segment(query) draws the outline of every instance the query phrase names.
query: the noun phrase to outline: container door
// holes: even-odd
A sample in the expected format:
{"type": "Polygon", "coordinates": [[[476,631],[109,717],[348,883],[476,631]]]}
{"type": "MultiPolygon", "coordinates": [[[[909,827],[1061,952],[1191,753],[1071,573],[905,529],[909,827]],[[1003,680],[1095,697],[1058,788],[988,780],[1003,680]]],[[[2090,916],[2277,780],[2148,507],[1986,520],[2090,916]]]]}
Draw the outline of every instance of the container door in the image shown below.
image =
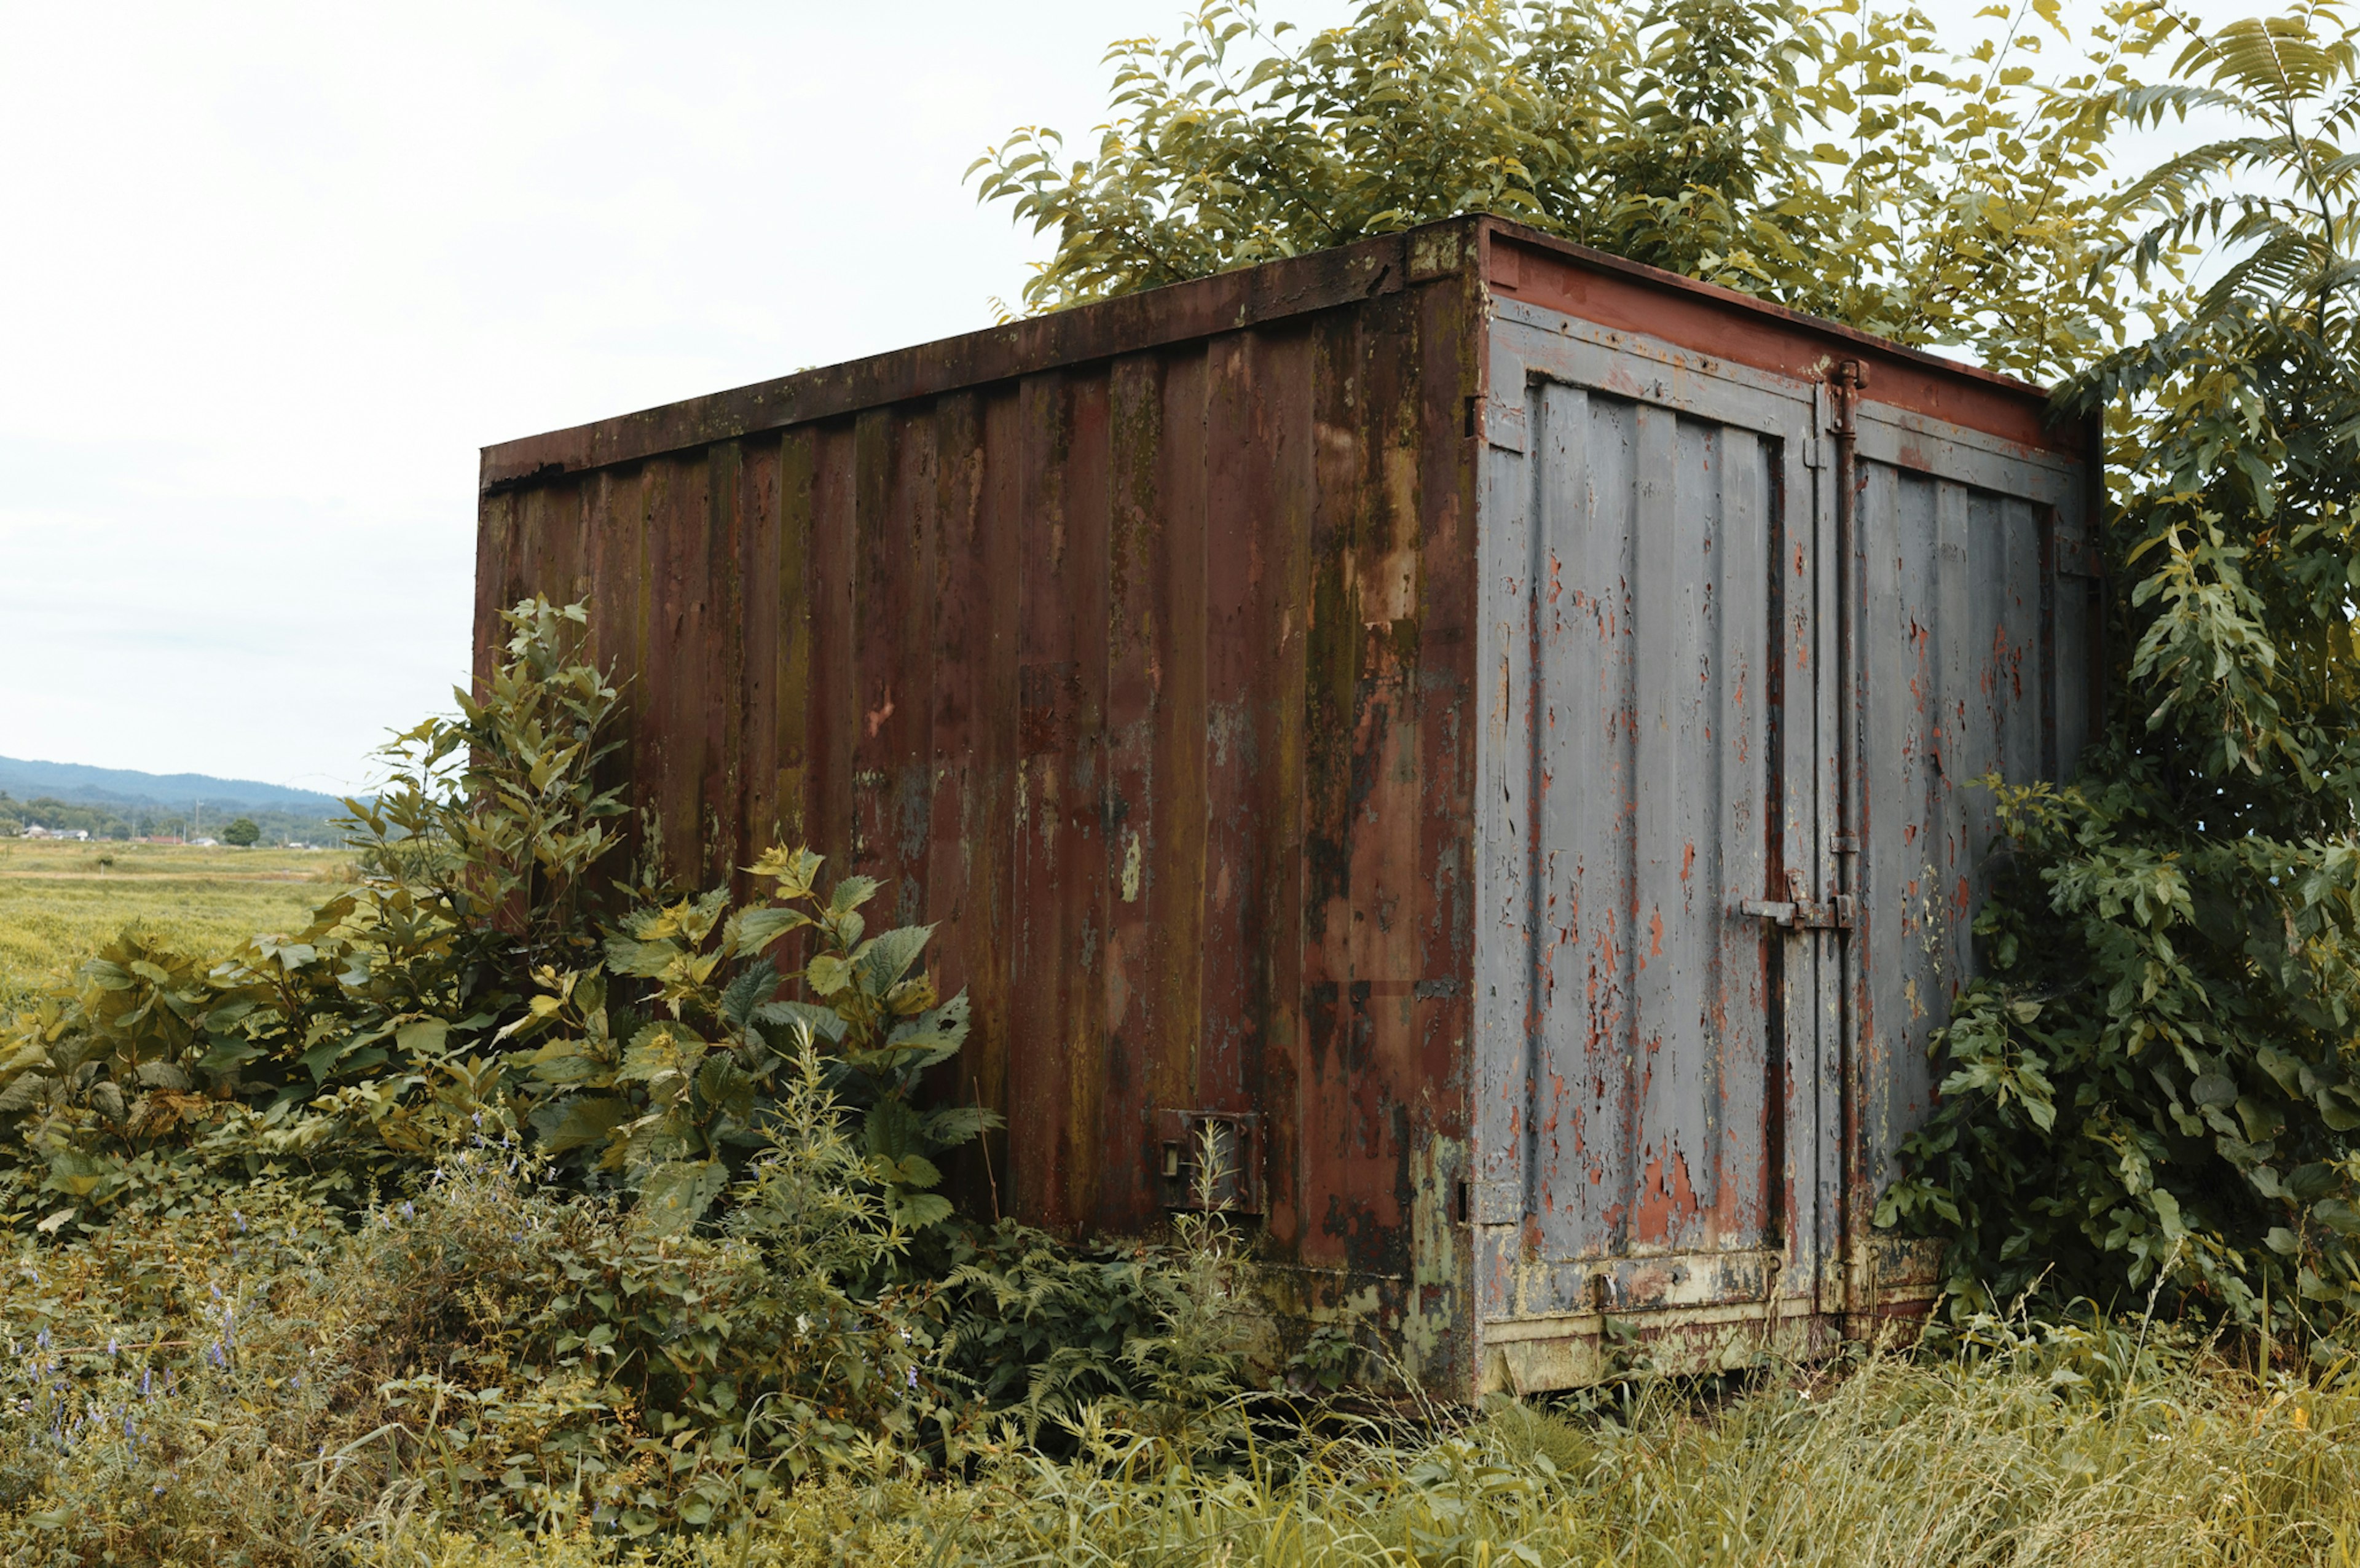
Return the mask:
{"type": "Polygon", "coordinates": [[[1939,1073],[1925,1049],[1975,964],[1971,920],[1989,889],[1996,824],[1990,775],[2015,784],[2070,776],[2096,711],[2097,570],[2082,465],[1866,400],[1860,408],[1857,533],[1861,584],[1852,643],[1861,650],[1853,695],[1862,735],[1858,965],[1851,979],[1850,1017],[1856,1033],[1854,1144],[1847,1162],[1847,1291],[1855,1334],[1873,1331],[1872,1316],[1921,1306],[1935,1292],[1937,1252],[1873,1233],[1866,1225],[1877,1197],[1899,1172],[1900,1144],[1931,1110],[1939,1073]]]}
{"type": "Polygon", "coordinates": [[[1475,1178],[1478,1295],[1489,1381],[1532,1388],[1594,1377],[1613,1322],[1654,1334],[1656,1363],[1711,1367],[1809,1336],[1837,1161],[1834,1049],[1839,931],[1832,886],[1833,695],[1818,605],[1828,598],[1812,387],[1712,367],[1583,325],[1518,326],[1509,301],[1494,332],[1482,539],[1487,725],[1482,741],[1475,1178]]]}

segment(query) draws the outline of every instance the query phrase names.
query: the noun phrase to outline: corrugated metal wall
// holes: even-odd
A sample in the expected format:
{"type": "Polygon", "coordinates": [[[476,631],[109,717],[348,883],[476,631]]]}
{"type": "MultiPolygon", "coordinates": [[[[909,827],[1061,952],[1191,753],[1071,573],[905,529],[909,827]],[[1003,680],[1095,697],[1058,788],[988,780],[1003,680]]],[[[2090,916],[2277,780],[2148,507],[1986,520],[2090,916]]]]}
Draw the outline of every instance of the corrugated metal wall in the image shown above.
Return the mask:
{"type": "Polygon", "coordinates": [[[1224,1113],[1248,1128],[1246,1205],[1261,1213],[1274,1289],[1297,1308],[1364,1291],[1415,1369],[1457,1388],[1467,1335],[1450,1209],[1463,1162],[1472,721],[1469,714],[1473,507],[1468,407],[1480,372],[1455,246],[1414,284],[1399,241],[1385,268],[1348,278],[1358,301],[788,426],[556,474],[534,466],[485,505],[481,574],[485,610],[530,592],[592,596],[595,647],[628,685],[630,791],[683,877],[717,883],[773,838],[811,841],[833,868],[885,877],[891,918],[938,922],[936,975],[973,996],[975,1033],[937,1092],[1002,1110],[1011,1125],[956,1174],[967,1203],[1064,1230],[1140,1234],[1160,1224],[1168,1197],[1157,1157],[1175,1112],[1224,1113]]]}

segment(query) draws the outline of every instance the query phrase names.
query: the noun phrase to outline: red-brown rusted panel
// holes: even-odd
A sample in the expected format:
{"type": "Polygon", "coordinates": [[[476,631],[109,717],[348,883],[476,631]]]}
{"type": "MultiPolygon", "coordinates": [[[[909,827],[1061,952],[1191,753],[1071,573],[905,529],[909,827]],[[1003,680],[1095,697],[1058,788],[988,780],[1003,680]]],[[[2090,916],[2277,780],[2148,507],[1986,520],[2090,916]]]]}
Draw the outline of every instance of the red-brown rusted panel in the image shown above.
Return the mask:
{"type": "Polygon", "coordinates": [[[1276,933],[1268,931],[1266,901],[1260,879],[1265,838],[1278,826],[1264,816],[1257,773],[1287,764],[1266,750],[1274,732],[1269,714],[1280,631],[1268,613],[1268,581],[1277,573],[1270,520],[1270,452],[1260,445],[1278,433],[1263,424],[1259,382],[1269,349],[1260,333],[1225,335],[1207,345],[1207,473],[1208,518],[1230,523],[1207,540],[1207,956],[1195,1090],[1196,1108],[1236,1112],[1251,1108],[1247,1063],[1260,1057],[1270,1019],[1269,962],[1276,933]]]}
{"type": "Polygon", "coordinates": [[[698,552],[705,537],[703,508],[683,506],[683,464],[675,457],[662,457],[645,463],[642,473],[649,594],[639,705],[648,721],[636,739],[632,775],[633,802],[639,820],[658,834],[669,865],[683,878],[694,879],[701,867],[692,808],[696,781],[688,770],[700,748],[693,702],[684,703],[683,665],[694,665],[701,651],[683,640],[686,568],[682,558],[698,552]]]}
{"type": "Polygon", "coordinates": [[[616,823],[626,841],[622,854],[636,857],[641,847],[641,808],[646,804],[647,771],[640,760],[660,727],[660,706],[651,701],[647,671],[655,596],[652,548],[648,530],[649,480],[644,464],[597,473],[592,506],[594,580],[589,611],[594,645],[623,702],[618,738],[625,746],[602,767],[600,783],[617,790],[628,811],[616,823]]]}
{"type": "MultiPolygon", "coordinates": [[[[1253,440],[1261,457],[1254,486],[1260,538],[1248,545],[1260,561],[1250,600],[1262,652],[1249,676],[1251,773],[1251,806],[1261,827],[1252,847],[1251,887],[1258,893],[1259,961],[1251,985],[1257,1027],[1244,1032],[1234,1067],[1216,1060],[1200,1066],[1200,1091],[1210,1109],[1257,1110],[1272,1084],[1273,1064],[1290,1063],[1302,1050],[1306,707],[1311,579],[1311,528],[1317,498],[1312,323],[1297,321],[1257,330],[1262,347],[1254,362],[1253,440]]],[[[1282,1098],[1271,1109],[1272,1138],[1292,1143],[1301,1133],[1284,1119],[1291,1108],[1282,1098]]]]}
{"type": "Polygon", "coordinates": [[[1839,357],[1866,362],[1872,393],[1881,403],[1998,436],[2027,448],[2079,458],[2082,433],[2074,422],[2050,424],[2046,393],[2008,377],[1947,360],[1720,288],[1525,231],[1508,232],[1488,225],[1490,285],[1503,296],[1542,306],[1595,325],[1629,331],[1759,369],[1814,381],[1839,357]]]}
{"type": "Polygon", "coordinates": [[[699,760],[696,831],[703,853],[702,886],[734,884],[743,876],[738,867],[753,854],[742,844],[745,601],[741,534],[744,511],[742,442],[726,440],[708,448],[705,490],[706,533],[702,576],[696,580],[695,613],[703,626],[696,644],[703,651],[695,699],[702,716],[704,752],[699,760]]]}
{"type": "Polygon", "coordinates": [[[1101,1229],[1137,1230],[1154,1222],[1160,1200],[1152,1172],[1136,1156],[1151,1120],[1157,1057],[1169,1044],[1161,1035],[1149,952],[1157,936],[1150,921],[1149,855],[1163,826],[1154,767],[1160,722],[1156,588],[1162,530],[1167,517],[1161,491],[1164,397],[1164,360],[1153,354],[1124,356],[1110,366],[1109,419],[1110,506],[1107,550],[1108,602],[1104,830],[1109,879],[1104,959],[1106,1064],[1098,1123],[1093,1133],[1099,1188],[1090,1218],[1101,1229]]]}
{"type": "Polygon", "coordinates": [[[503,655],[504,627],[498,613],[508,606],[512,583],[522,581],[515,557],[517,495],[486,496],[480,513],[476,548],[472,668],[479,683],[487,677],[503,655]]]}
{"type": "MultiPolygon", "coordinates": [[[[829,882],[856,870],[853,769],[858,718],[856,626],[859,611],[855,578],[858,438],[853,422],[833,422],[815,428],[808,572],[810,659],[805,696],[805,830],[810,847],[825,857],[829,882]]],[[[880,437],[885,430],[881,413],[869,422],[880,437]]]]}
{"type": "Polygon", "coordinates": [[[539,591],[553,604],[563,604],[579,597],[582,592],[581,485],[579,481],[542,485],[518,497],[515,560],[535,561],[540,580],[548,585],[539,591]]]}
{"type": "Polygon", "coordinates": [[[1397,1180],[1404,1147],[1397,1077],[1377,1036],[1392,975],[1372,957],[1363,927],[1377,911],[1380,890],[1364,880],[1362,848],[1382,842],[1415,845],[1415,821],[1381,812],[1368,795],[1377,772],[1367,766],[1392,741],[1393,692],[1378,690],[1384,674],[1370,664],[1362,590],[1367,554],[1382,552],[1395,531],[1386,463],[1414,486],[1416,465],[1395,443],[1415,430],[1415,360],[1403,351],[1415,329],[1397,297],[1346,321],[1314,328],[1318,385],[1314,430],[1319,480],[1311,542],[1312,588],[1308,605],[1304,852],[1304,1030],[1297,1102],[1303,1117],[1295,1180],[1307,1225],[1298,1247],[1305,1260],[1371,1273],[1402,1273],[1407,1241],[1397,1180]],[[1360,324],[1382,352],[1363,362],[1360,324]]]}
{"type": "Polygon", "coordinates": [[[1270,1236],[1296,1260],[1338,1267],[1351,1261],[1339,1218],[1357,1196],[1351,1166],[1360,1135],[1357,1090],[1364,1083],[1352,1004],[1354,983],[1350,862],[1355,808],[1352,793],[1360,629],[1354,567],[1359,531],[1377,498],[1363,487],[1363,420],[1381,424],[1391,412],[1381,391],[1364,413],[1359,403],[1372,393],[1362,376],[1360,323],[1365,312],[1320,320],[1312,326],[1311,451],[1316,472],[1309,539],[1304,708],[1303,928],[1301,1029],[1292,1048],[1270,1053],[1262,1099],[1272,1126],[1270,1236]]]}
{"type": "Polygon", "coordinates": [[[1011,1060],[1011,1121],[1027,1133],[1011,1140],[1011,1185],[1022,1211],[1064,1229],[1087,1223],[1096,1196],[1100,1108],[1105,1076],[1103,952],[1108,868],[1103,818],[1109,413],[1104,376],[1050,374],[1026,379],[1022,387],[1021,601],[1015,974],[1011,1034],[1022,1047],[1011,1060]]]}
{"type": "Polygon", "coordinates": [[[746,441],[742,449],[739,493],[740,724],[738,826],[742,835],[739,867],[734,879],[742,896],[756,890],[742,865],[780,841],[778,757],[781,751],[779,693],[785,608],[779,591],[784,528],[781,492],[781,442],[767,437],[746,441]]]}
{"type": "Polygon", "coordinates": [[[862,634],[857,643],[858,727],[854,741],[854,795],[860,871],[885,884],[869,915],[873,924],[914,924],[923,920],[932,793],[932,719],[937,481],[934,420],[894,411],[864,415],[860,423],[857,566],[862,634]]]}
{"type": "MultiPolygon", "coordinates": [[[[956,850],[967,890],[956,923],[937,939],[937,946],[958,948],[970,999],[971,1031],[957,1062],[967,1079],[967,1099],[1007,1116],[1011,1106],[1011,1074],[1017,989],[1019,817],[1022,716],[1020,594],[1008,587],[1022,581],[1023,408],[1018,387],[1003,385],[979,395],[978,463],[964,481],[973,516],[973,530],[960,541],[954,569],[969,574],[956,596],[967,602],[965,642],[943,649],[945,675],[954,652],[961,660],[959,687],[973,702],[966,725],[964,805],[956,850]]],[[[1010,1135],[999,1130],[986,1135],[956,1172],[971,1213],[1021,1213],[1011,1180],[1010,1135]]]]}
{"type": "Polygon", "coordinates": [[[1396,621],[1393,633],[1403,657],[1413,662],[1421,794],[1404,806],[1417,814],[1419,839],[1413,877],[1417,967],[1411,998],[1418,1054],[1414,1101],[1410,1276],[1400,1339],[1412,1372],[1430,1388],[1472,1388],[1477,1376],[1471,1256],[1468,1238],[1475,909],[1472,886],[1479,673],[1474,663],[1478,590],[1475,549],[1479,440],[1465,419],[1484,390],[1490,344],[1466,323],[1482,319],[1480,278],[1462,276],[1417,296],[1418,430],[1411,446],[1422,468],[1413,498],[1419,588],[1414,637],[1396,621]]]}
{"type": "MultiPolygon", "coordinates": [[[[925,921],[956,931],[965,916],[969,889],[967,838],[983,826],[971,819],[974,780],[971,761],[978,742],[980,683],[991,630],[983,526],[984,453],[980,399],[969,391],[939,397],[931,410],[934,470],[932,579],[926,585],[932,645],[923,655],[929,679],[926,829],[923,876],[925,921]]],[[[967,984],[965,955],[953,944],[931,953],[932,973],[947,996],[967,984]]],[[[959,1094],[945,1097],[969,1098],[964,1063],[954,1063],[959,1094]]]]}
{"type": "Polygon", "coordinates": [[[785,433],[781,443],[779,522],[776,548],[775,597],[770,615],[777,629],[772,748],[749,759],[753,767],[769,767],[775,781],[770,817],[757,819],[756,828],[769,827],[779,844],[796,846],[814,840],[811,805],[812,672],[814,641],[815,593],[814,518],[820,490],[815,464],[819,443],[817,430],[803,427],[785,433]]]}
{"type": "Polygon", "coordinates": [[[1207,430],[1208,354],[1194,344],[1165,356],[1155,491],[1161,506],[1153,553],[1145,560],[1155,709],[1152,767],[1157,803],[1142,858],[1142,889],[1147,958],[1140,1033],[1151,1109],[1198,1109],[1197,1064],[1206,1033],[1208,856],[1207,768],[1211,746],[1207,687],[1208,551],[1216,527],[1209,512],[1207,430]]]}
{"type": "MultiPolygon", "coordinates": [[[[933,408],[935,492],[929,740],[931,749],[923,918],[942,933],[928,953],[932,973],[945,996],[967,988],[972,1000],[1004,995],[1004,904],[996,904],[993,866],[1005,865],[1006,814],[983,809],[988,777],[977,759],[989,749],[995,714],[990,674],[1000,630],[995,615],[1014,598],[993,590],[1001,556],[989,529],[997,515],[988,505],[983,398],[965,391],[939,398],[933,408]]],[[[938,1101],[996,1107],[1004,1104],[999,1067],[1005,1060],[1005,1014],[990,1007],[972,1024],[967,1048],[936,1072],[930,1088],[938,1101]]],[[[961,1149],[947,1162],[946,1191],[974,1212],[996,1218],[1000,1210],[989,1142],[961,1149]]]]}

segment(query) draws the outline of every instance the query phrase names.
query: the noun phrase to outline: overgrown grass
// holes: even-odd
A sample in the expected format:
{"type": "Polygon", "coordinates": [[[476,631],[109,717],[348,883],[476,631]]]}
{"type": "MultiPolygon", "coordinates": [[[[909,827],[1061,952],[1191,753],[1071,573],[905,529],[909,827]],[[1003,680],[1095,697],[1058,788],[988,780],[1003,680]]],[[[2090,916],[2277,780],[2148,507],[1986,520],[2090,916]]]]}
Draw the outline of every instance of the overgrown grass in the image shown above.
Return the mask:
{"type": "Polygon", "coordinates": [[[301,930],[327,886],[347,880],[351,867],[344,854],[268,849],[0,840],[0,1012],[5,1012],[44,985],[61,979],[130,923],[193,952],[228,952],[257,932],[301,930]]]}
{"type": "MultiPolygon", "coordinates": [[[[268,1183],[148,1227],[104,1230],[60,1247],[23,1244],[0,1274],[8,1356],[0,1391],[0,1565],[119,1563],[518,1568],[529,1563],[1112,1565],[1778,1564],[2349,1564],[2360,1544],[2360,1393],[2253,1377],[2163,1327],[1987,1327],[1979,1343],[1950,1356],[1885,1355],[1821,1368],[1767,1367],[1734,1387],[1647,1382],[1556,1406],[1503,1402],[1478,1411],[1265,1407],[1259,1438],[1203,1448],[1086,1409],[1071,1457],[1054,1458],[1008,1434],[946,1475],[904,1444],[880,1440],[825,1471],[759,1492],[728,1529],[627,1542],[590,1507],[588,1481],[661,1467],[672,1448],[609,1379],[548,1374],[504,1274],[537,1267],[557,1244],[550,1224],[611,1225],[570,1201],[507,1187],[501,1151],[486,1151],[460,1177],[383,1211],[355,1233],[268,1183]]],[[[702,1253],[682,1276],[716,1277],[702,1253]]]]}
{"type": "MultiPolygon", "coordinates": [[[[2350,1563],[2360,1534],[2360,1399],[2263,1391],[2234,1376],[2178,1369],[2108,1399],[2056,1382],[2057,1360],[2034,1353],[1979,1365],[1874,1358],[1841,1378],[1788,1376],[1709,1415],[1661,1389],[1626,1422],[1511,1406],[1419,1446],[1344,1440],[1271,1453],[1242,1475],[1141,1471],[1116,1443],[1073,1465],[1013,1460],[976,1484],[931,1486],[844,1475],[789,1496],[777,1513],[744,1532],[675,1543],[660,1560],[685,1563],[1272,1564],[1276,1565],[1544,1564],[2016,1565],[2350,1563]]],[[[395,1530],[372,1560],[426,1568],[610,1562],[595,1540],[498,1540],[442,1532],[420,1519],[395,1530]]]]}

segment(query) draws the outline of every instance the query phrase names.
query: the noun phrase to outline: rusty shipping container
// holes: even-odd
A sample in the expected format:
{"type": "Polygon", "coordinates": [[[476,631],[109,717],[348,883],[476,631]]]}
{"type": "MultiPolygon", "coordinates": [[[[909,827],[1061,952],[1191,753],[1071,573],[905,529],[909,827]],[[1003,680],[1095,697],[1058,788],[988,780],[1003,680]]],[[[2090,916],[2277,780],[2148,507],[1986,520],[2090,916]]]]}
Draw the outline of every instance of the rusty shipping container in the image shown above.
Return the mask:
{"type": "Polygon", "coordinates": [[[1994,826],[1985,773],[2022,781],[2070,771],[2096,711],[2092,431],[2048,426],[2037,390],[1489,220],[1464,219],[487,449],[482,462],[476,663],[491,659],[497,609],[529,593],[590,598],[596,653],[628,684],[630,789],[683,879],[714,884],[781,839],[888,880],[884,918],[937,922],[936,973],[973,996],[976,1031],[940,1092],[1008,1117],[956,1176],[968,1203],[1072,1233],[1148,1233],[1188,1196],[1194,1135],[1219,1140],[1277,1333],[1342,1315],[1439,1394],[1566,1386],[1597,1376],[1612,1323],[1653,1336],[1662,1363],[1710,1367],[1769,1347],[1808,1355],[1925,1299],[1928,1259],[1870,1229],[1872,1203],[1932,1094],[1924,1046],[1973,960],[1968,932],[1994,826]]]}

